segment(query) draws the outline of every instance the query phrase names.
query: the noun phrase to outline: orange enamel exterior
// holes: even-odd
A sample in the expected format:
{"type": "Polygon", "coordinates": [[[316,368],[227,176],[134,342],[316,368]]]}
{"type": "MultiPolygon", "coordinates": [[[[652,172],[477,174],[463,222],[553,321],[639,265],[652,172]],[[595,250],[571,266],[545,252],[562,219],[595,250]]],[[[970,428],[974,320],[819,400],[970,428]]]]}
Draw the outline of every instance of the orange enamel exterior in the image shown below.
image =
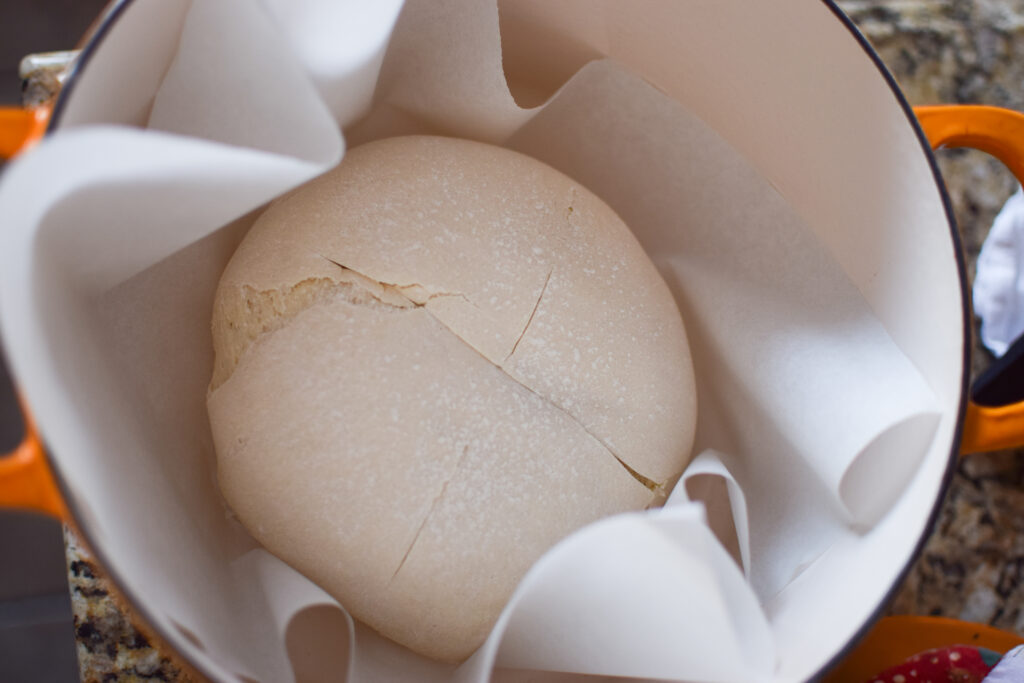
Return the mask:
{"type": "Polygon", "coordinates": [[[67,511],[53,475],[47,462],[42,444],[27,411],[22,409],[25,416],[25,438],[13,453],[0,457],[0,506],[18,508],[50,515],[62,519],[67,519],[67,511]]]}
{"type": "Polygon", "coordinates": [[[1014,647],[1024,643],[1024,637],[998,630],[988,626],[939,617],[894,616],[881,619],[875,627],[858,646],[839,666],[823,679],[823,683],[862,683],[874,680],[874,676],[888,668],[902,663],[913,655],[935,648],[956,645],[966,645],[982,647],[1003,654],[1014,647]]]}
{"type": "MultiPolygon", "coordinates": [[[[12,453],[0,457],[0,506],[18,508],[42,513],[61,518],[67,518],[67,511],[51,470],[34,424],[23,404],[23,413],[25,417],[25,436],[22,442],[12,453]]],[[[7,159],[27,149],[41,138],[46,129],[50,113],[50,108],[26,109],[0,108],[0,159],[7,159]]]]}
{"type": "MultiPolygon", "coordinates": [[[[1014,111],[995,107],[952,105],[942,106],[916,107],[915,113],[933,149],[960,147],[970,147],[989,153],[1004,163],[1018,179],[1024,182],[1024,114],[1014,111]]],[[[970,402],[967,409],[960,450],[964,454],[1005,449],[1024,445],[1024,402],[998,407],[984,407],[970,402]]]]}
{"type": "Polygon", "coordinates": [[[8,159],[25,150],[41,138],[45,131],[49,118],[50,112],[49,108],[42,107],[34,109],[8,108],[0,108],[0,159],[8,159]]]}
{"type": "Polygon", "coordinates": [[[972,402],[968,404],[960,449],[963,455],[978,452],[983,452],[1020,447],[1024,441],[1024,403],[1020,403],[997,407],[980,406],[972,402]]]}

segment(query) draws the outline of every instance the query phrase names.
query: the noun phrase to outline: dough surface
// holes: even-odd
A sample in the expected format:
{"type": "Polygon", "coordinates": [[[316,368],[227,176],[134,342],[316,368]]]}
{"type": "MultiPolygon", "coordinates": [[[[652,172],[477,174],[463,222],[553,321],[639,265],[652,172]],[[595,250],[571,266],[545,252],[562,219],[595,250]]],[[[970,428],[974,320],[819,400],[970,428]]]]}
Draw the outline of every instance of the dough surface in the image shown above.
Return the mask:
{"type": "Polygon", "coordinates": [[[583,187],[540,162],[501,148],[463,140],[418,136],[382,140],[349,150],[342,165],[276,201],[261,215],[228,264],[216,293],[213,322],[215,365],[208,402],[222,494],[257,541],[334,595],[354,616],[389,638],[431,658],[459,662],[482,643],[516,584],[538,556],[574,530],[604,516],[653,504],[688,463],[695,428],[696,400],[691,360],[680,315],[664,282],[618,215],[583,187]]]}

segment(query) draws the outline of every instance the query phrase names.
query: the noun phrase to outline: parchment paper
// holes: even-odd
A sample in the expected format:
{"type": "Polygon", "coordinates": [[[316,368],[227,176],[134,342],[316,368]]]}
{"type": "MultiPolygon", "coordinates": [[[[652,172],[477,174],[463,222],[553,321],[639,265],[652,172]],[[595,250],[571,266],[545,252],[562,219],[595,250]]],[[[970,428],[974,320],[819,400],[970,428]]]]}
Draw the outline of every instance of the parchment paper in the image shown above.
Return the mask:
{"type": "MultiPolygon", "coordinates": [[[[778,648],[765,607],[838,538],[868,529],[891,509],[931,440],[937,419],[932,392],[827,250],[776,190],[707,123],[611,58],[586,62],[542,107],[522,109],[504,80],[497,6],[485,0],[409,0],[399,15],[397,3],[270,2],[269,10],[242,0],[180,2],[183,23],[147,29],[181,31],[165,69],[152,68],[146,126],[100,126],[102,108],[87,95],[67,112],[76,128],[52,136],[8,171],[0,188],[5,251],[32,255],[5,272],[0,302],[8,351],[95,547],[160,630],[197,645],[206,670],[226,680],[470,681],[531,676],[530,670],[669,680],[772,681],[778,648]],[[546,554],[524,578],[484,646],[459,668],[429,663],[353,622],[329,596],[254,544],[220,502],[204,401],[211,368],[210,307],[217,276],[259,206],[338,162],[343,150],[342,126],[349,144],[411,132],[451,134],[506,145],[556,166],[605,199],[629,224],[670,284],[686,321],[698,376],[698,456],[664,509],[610,518],[577,532],[546,554]]],[[[119,79],[143,41],[110,40],[123,58],[96,59],[106,74],[88,73],[91,82],[119,79]]],[[[608,3],[586,21],[612,24],[630,5],[608,3]]],[[[572,54],[596,58],[625,48],[611,40],[572,54]]],[[[151,12],[157,0],[137,0],[137,13],[151,12]]]]}

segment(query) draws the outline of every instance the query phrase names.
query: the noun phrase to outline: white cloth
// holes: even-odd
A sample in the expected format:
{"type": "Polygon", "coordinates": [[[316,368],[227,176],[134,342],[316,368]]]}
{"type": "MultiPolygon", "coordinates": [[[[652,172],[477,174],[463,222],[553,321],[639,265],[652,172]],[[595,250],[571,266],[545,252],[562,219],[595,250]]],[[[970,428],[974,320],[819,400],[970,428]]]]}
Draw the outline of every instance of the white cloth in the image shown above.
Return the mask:
{"type": "Polygon", "coordinates": [[[1024,679],[1024,645],[1016,647],[1005,654],[997,665],[984,680],[984,683],[1018,683],[1024,679]]]}
{"type": "Polygon", "coordinates": [[[996,218],[979,254],[973,292],[973,303],[975,311],[981,320],[981,339],[984,345],[998,357],[1003,355],[1012,344],[1024,331],[1024,193],[1019,187],[1017,192],[1009,198],[996,218]]]}

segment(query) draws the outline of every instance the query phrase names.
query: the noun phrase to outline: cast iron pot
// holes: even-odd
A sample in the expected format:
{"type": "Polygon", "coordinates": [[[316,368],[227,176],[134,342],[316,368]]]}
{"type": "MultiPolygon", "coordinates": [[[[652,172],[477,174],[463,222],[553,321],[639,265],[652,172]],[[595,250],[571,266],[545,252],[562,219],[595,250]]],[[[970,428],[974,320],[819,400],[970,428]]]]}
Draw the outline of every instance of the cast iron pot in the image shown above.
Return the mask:
{"type": "MultiPolygon", "coordinates": [[[[811,220],[826,215],[840,226],[827,238],[836,253],[887,250],[904,271],[859,273],[855,256],[845,267],[897,341],[919,365],[940,399],[943,416],[935,441],[914,484],[919,504],[899,519],[897,537],[905,549],[885,565],[874,568],[878,581],[865,589],[872,595],[808,659],[809,665],[780,672],[780,679],[817,678],[836,664],[867,633],[908,572],[929,533],[960,454],[1024,445],[1024,383],[1016,381],[1024,346],[1014,349],[971,389],[969,382],[970,322],[969,285],[950,202],[931,149],[964,145],[986,151],[1006,163],[1018,178],[1024,178],[1024,116],[1005,109],[968,106],[911,108],[874,50],[833,1],[820,2],[765,3],[771,9],[743,3],[707,3],[710,7],[693,7],[693,27],[676,27],[671,62],[699,65],[688,74],[692,100],[687,104],[729,139],[811,220]],[[890,235],[893,214],[904,222],[896,236],[890,235]],[[869,234],[851,229],[854,213],[869,234]],[[715,51],[715,45],[730,45],[728,54],[715,51]],[[928,300],[928,311],[913,305],[928,300]]],[[[26,406],[26,437],[16,451],[0,459],[0,505],[34,510],[72,523],[91,547],[123,595],[154,631],[200,671],[215,678],[207,653],[185,633],[164,627],[144,596],[127,589],[122,568],[108,559],[70,491],[59,455],[46,451],[47,411],[35,410],[36,427],[26,406]]],[[[106,41],[145,0],[118,0],[97,21],[55,101],[36,109],[0,111],[0,153],[8,157],[27,152],[39,138],[62,128],[66,112],[89,86],[88,69],[106,41]]],[[[27,396],[33,379],[12,356],[12,369],[27,396]]],[[[788,628],[808,628],[794,618],[788,628]]]]}

